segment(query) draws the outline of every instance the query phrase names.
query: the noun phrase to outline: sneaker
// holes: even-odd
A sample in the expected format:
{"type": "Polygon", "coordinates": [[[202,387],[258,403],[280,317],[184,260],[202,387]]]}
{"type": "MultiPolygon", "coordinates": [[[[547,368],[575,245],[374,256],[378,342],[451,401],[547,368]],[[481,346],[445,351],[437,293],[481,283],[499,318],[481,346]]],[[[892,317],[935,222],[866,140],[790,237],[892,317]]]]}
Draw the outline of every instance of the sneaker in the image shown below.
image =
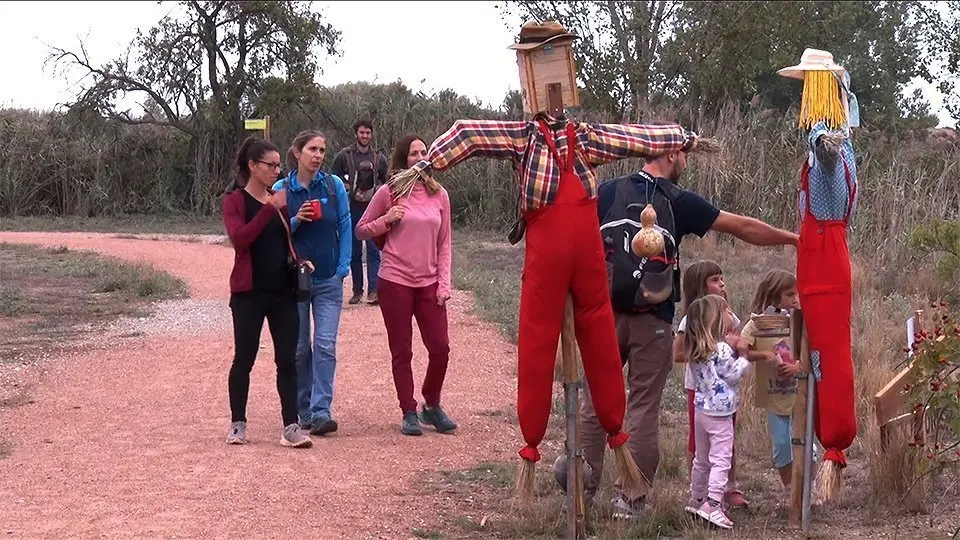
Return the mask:
{"type": "Polygon", "coordinates": [[[716,502],[711,503],[711,501],[705,499],[697,510],[696,514],[700,517],[717,526],[726,529],[733,529],[733,522],[727,516],[721,507],[720,503],[716,502]]]}
{"type": "Polygon", "coordinates": [[[699,499],[690,499],[685,506],[684,511],[690,514],[698,515],[698,510],[703,503],[703,498],[699,499]]]}
{"type": "Polygon", "coordinates": [[[338,429],[338,425],[336,421],[332,419],[324,419],[322,420],[314,420],[311,428],[310,429],[310,434],[320,436],[336,432],[338,429]]]}
{"type": "Polygon", "coordinates": [[[451,419],[447,415],[439,405],[435,407],[424,406],[420,416],[422,422],[433,425],[439,433],[445,433],[457,429],[457,424],[451,419]]]}
{"type": "Polygon", "coordinates": [[[226,441],[227,444],[247,444],[246,435],[246,422],[242,421],[237,421],[232,423],[229,429],[226,441]]]}
{"type": "Polygon", "coordinates": [[[362,293],[360,294],[355,293],[349,300],[348,303],[352,305],[354,305],[359,304],[362,299],[362,293]]]}
{"type": "Polygon", "coordinates": [[[373,291],[368,294],[367,300],[368,304],[375,305],[379,304],[378,303],[378,295],[376,291],[373,291]]]}
{"type": "Polygon", "coordinates": [[[403,416],[403,420],[401,430],[404,435],[419,436],[422,434],[419,418],[416,412],[406,412],[403,416]]]}
{"type": "Polygon", "coordinates": [[[618,493],[612,500],[612,518],[619,520],[630,520],[639,518],[645,509],[645,497],[641,497],[630,502],[622,493],[618,493]]]}
{"type": "Polygon", "coordinates": [[[280,444],[283,446],[298,448],[308,448],[312,446],[312,441],[303,431],[297,423],[293,423],[286,426],[283,430],[280,444]]]}
{"type": "Polygon", "coordinates": [[[302,430],[308,431],[313,428],[313,423],[312,419],[299,419],[298,424],[302,430]]]}
{"type": "Polygon", "coordinates": [[[745,499],[744,494],[739,490],[733,489],[724,493],[724,502],[727,508],[737,509],[738,508],[747,508],[749,505],[749,501],[745,499]]]}

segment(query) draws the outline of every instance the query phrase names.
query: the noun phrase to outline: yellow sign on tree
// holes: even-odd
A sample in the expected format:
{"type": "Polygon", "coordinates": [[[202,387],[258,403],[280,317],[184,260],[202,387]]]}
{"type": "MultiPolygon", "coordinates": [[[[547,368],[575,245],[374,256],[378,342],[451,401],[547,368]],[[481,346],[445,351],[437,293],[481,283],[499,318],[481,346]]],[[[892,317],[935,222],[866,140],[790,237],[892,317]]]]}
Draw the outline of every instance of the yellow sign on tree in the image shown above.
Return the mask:
{"type": "Polygon", "coordinates": [[[245,119],[245,123],[244,126],[246,130],[262,130],[264,133],[264,137],[266,140],[270,140],[270,116],[266,115],[261,119],[245,119]]]}
{"type": "Polygon", "coordinates": [[[266,119],[245,119],[245,130],[266,130],[266,119]]]}

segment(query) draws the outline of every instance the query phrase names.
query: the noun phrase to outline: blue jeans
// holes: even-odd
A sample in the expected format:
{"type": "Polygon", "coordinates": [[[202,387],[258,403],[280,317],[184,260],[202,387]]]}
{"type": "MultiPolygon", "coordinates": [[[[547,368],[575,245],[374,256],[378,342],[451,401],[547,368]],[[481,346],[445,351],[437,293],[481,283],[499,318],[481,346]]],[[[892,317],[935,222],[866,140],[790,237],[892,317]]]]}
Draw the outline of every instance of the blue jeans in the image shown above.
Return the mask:
{"type": "Polygon", "coordinates": [[[771,443],[773,454],[774,466],[779,469],[791,464],[793,460],[792,451],[792,420],[791,416],[783,416],[768,411],[767,417],[769,434],[771,439],[771,443]]]}
{"type": "Polygon", "coordinates": [[[301,421],[306,422],[331,419],[330,409],[333,396],[333,387],[336,363],[336,342],[343,297],[343,279],[335,275],[327,279],[312,284],[311,300],[299,303],[299,326],[296,356],[298,413],[301,421]],[[310,333],[311,307],[313,312],[314,326],[314,333],[312,341],[310,333]]]}
{"type": "MultiPolygon", "coordinates": [[[[377,290],[377,281],[380,262],[380,252],[372,241],[363,242],[354,235],[353,240],[351,267],[351,278],[353,285],[353,292],[357,295],[363,294],[364,290],[363,259],[362,261],[363,249],[363,244],[366,243],[368,292],[373,292],[377,290]]],[[[352,214],[353,230],[355,230],[358,222],[362,216],[361,212],[352,214]]]]}

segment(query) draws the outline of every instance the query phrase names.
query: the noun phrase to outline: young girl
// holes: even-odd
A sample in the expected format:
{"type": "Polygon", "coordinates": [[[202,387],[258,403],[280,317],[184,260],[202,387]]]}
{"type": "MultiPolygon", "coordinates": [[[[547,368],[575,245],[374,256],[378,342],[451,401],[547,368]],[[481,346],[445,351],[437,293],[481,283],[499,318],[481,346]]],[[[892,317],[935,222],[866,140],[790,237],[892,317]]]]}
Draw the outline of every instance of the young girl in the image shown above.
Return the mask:
{"type": "MultiPolygon", "coordinates": [[[[772,444],[774,464],[780,474],[786,499],[790,495],[792,474],[791,417],[797,393],[797,382],[795,377],[800,370],[790,352],[789,337],[757,337],[755,324],[752,318],[743,327],[742,338],[752,351],[748,353],[749,359],[756,362],[755,406],[767,411],[768,429],[772,444]]],[[[782,269],[769,271],[759,285],[751,307],[752,315],[756,315],[792,309],[799,306],[796,276],[782,269]]]]}
{"type": "Polygon", "coordinates": [[[743,355],[748,351],[734,330],[734,319],[723,296],[709,294],[692,302],[687,314],[688,322],[684,338],[684,353],[692,368],[695,391],[694,405],[695,409],[694,424],[696,452],[690,479],[691,501],[685,509],[720,527],[730,529],[733,525],[721,505],[726,490],[733,453],[734,430],[733,415],[739,407],[740,383],[749,366],[749,360],[743,355]]]}
{"type": "MultiPolygon", "coordinates": [[[[722,268],[713,260],[705,260],[690,264],[684,271],[681,289],[682,295],[682,311],[686,314],[694,301],[708,294],[714,294],[727,300],[722,268]]],[[[691,469],[696,449],[694,431],[694,400],[695,390],[692,367],[688,362],[685,369],[684,386],[687,396],[687,403],[689,427],[688,436],[688,473],[691,469]]],[[[733,508],[746,507],[749,503],[736,486],[735,475],[735,451],[729,474],[729,484],[723,500],[727,506],[733,508]]],[[[679,323],[674,345],[674,360],[678,363],[686,363],[687,359],[684,353],[683,340],[688,318],[684,316],[679,323]]],[[[741,320],[728,308],[734,322],[734,328],[739,327],[741,320]]],[[[735,413],[732,420],[736,423],[735,413]]]]}

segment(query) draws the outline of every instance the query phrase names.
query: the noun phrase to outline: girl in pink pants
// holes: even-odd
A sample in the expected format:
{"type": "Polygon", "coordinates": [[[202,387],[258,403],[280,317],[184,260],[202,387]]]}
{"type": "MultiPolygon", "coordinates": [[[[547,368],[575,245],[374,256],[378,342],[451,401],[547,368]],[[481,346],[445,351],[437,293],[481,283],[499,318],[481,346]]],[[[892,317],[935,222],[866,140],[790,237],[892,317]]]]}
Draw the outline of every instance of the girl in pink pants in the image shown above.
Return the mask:
{"type": "Polygon", "coordinates": [[[733,417],[739,407],[741,382],[750,365],[746,355],[746,344],[734,330],[735,325],[725,299],[717,295],[709,294],[694,301],[689,307],[684,343],[685,356],[689,359],[695,388],[694,405],[694,429],[696,452],[691,473],[691,499],[686,508],[687,512],[697,515],[715,525],[727,529],[734,527],[721,505],[727,485],[733,453],[734,431],[733,417]]]}

